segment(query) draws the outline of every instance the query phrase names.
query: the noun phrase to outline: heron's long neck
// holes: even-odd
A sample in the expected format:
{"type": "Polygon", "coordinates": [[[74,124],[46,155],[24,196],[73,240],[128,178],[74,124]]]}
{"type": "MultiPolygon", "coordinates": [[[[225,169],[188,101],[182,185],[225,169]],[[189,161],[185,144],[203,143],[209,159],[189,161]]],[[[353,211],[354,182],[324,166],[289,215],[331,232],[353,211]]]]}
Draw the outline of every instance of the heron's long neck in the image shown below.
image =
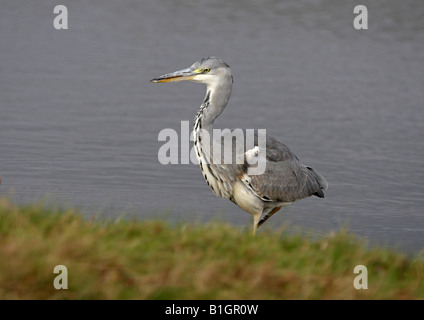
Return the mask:
{"type": "Polygon", "coordinates": [[[212,132],[214,120],[219,116],[224,109],[229,99],[231,92],[231,85],[226,87],[227,90],[219,90],[211,88],[208,86],[205,98],[195,117],[193,132],[194,138],[194,145],[197,159],[203,175],[206,181],[214,193],[220,196],[230,199],[232,194],[230,186],[225,184],[219,173],[212,164],[216,163],[213,154],[212,140],[213,142],[212,132]]]}
{"type": "Polygon", "coordinates": [[[215,86],[209,85],[207,88],[206,94],[203,102],[196,115],[194,125],[194,131],[201,129],[203,129],[211,132],[215,120],[222,112],[225,108],[231,95],[232,80],[231,78],[231,83],[214,85],[215,86]]]}
{"type": "Polygon", "coordinates": [[[228,102],[231,92],[232,80],[230,83],[213,86],[208,86],[204,101],[203,102],[196,115],[194,122],[193,134],[194,140],[194,145],[199,163],[213,163],[213,152],[212,148],[213,134],[213,121],[221,114],[228,102]]]}

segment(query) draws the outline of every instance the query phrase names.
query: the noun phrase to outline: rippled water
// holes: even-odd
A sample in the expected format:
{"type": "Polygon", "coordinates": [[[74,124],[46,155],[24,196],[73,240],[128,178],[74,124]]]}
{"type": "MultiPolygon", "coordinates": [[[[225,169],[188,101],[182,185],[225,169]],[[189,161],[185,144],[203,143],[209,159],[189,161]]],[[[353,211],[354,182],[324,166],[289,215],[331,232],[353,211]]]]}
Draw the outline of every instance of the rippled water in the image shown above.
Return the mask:
{"type": "Polygon", "coordinates": [[[266,128],[267,132],[284,140],[305,164],[310,165],[326,177],[330,185],[324,200],[315,197],[303,200],[281,211],[268,222],[268,226],[280,226],[286,222],[292,226],[319,233],[348,225],[353,232],[372,241],[413,251],[424,248],[424,172],[423,168],[424,146],[424,4],[414,1],[361,1],[369,10],[368,30],[357,31],[353,27],[355,1],[202,1],[190,4],[185,1],[104,1],[73,1],[68,4],[69,30],[54,30],[53,25],[55,1],[3,1],[0,12],[0,171],[2,180],[0,194],[7,194],[13,189],[13,198],[20,203],[27,203],[48,193],[55,202],[64,202],[79,208],[89,216],[100,209],[105,216],[116,216],[128,211],[141,219],[156,216],[174,221],[188,220],[207,221],[216,217],[241,227],[250,225],[250,216],[229,201],[215,197],[203,180],[197,165],[160,165],[157,153],[163,142],[158,141],[158,133],[165,128],[172,128],[179,132],[182,119],[192,121],[204,97],[205,87],[190,83],[154,85],[147,82],[153,77],[188,66],[200,58],[213,55],[223,58],[232,67],[235,81],[229,105],[215,124],[219,128],[266,128]]]}

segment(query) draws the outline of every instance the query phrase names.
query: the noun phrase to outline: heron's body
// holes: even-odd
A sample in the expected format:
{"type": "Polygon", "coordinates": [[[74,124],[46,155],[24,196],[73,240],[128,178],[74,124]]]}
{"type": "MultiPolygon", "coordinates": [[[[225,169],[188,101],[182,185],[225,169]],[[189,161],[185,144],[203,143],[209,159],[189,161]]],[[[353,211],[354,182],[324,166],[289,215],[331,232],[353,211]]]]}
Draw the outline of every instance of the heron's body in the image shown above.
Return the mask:
{"type": "MultiPolygon", "coordinates": [[[[231,152],[233,161],[229,163],[225,162],[223,156],[216,156],[216,147],[221,148],[222,136],[217,139],[213,134],[213,122],[223,111],[230,97],[233,79],[229,66],[219,58],[210,57],[195,63],[189,68],[165,75],[152,80],[151,82],[164,82],[190,80],[207,84],[207,90],[205,98],[195,117],[193,131],[195,152],[203,175],[207,183],[215,194],[232,201],[245,211],[253,215],[253,232],[273,214],[283,207],[289,205],[298,200],[314,195],[320,197],[324,197],[323,190],[327,189],[327,183],[324,178],[313,169],[302,164],[293,152],[283,143],[275,138],[266,136],[266,149],[259,148],[258,133],[254,134],[253,148],[247,150],[243,147],[248,144],[244,143],[241,149],[232,138],[231,152]],[[267,160],[263,174],[249,174],[249,169],[253,167],[247,157],[261,155],[267,160]],[[242,162],[234,160],[241,156],[242,162]]],[[[247,134],[243,130],[243,137],[246,138],[247,134]]]]}

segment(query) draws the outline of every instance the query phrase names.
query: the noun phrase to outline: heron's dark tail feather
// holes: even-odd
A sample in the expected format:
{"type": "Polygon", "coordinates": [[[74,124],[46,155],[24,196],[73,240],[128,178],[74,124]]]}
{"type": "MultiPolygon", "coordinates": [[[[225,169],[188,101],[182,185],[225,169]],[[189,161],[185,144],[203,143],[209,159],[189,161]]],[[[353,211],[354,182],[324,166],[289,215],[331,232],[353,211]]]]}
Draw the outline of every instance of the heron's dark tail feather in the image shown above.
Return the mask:
{"type": "Polygon", "coordinates": [[[324,198],[324,194],[323,190],[325,190],[328,188],[328,184],[324,177],[322,176],[316,171],[312,168],[311,167],[307,167],[311,175],[312,180],[318,184],[318,186],[317,190],[312,194],[314,195],[321,198],[324,198]]]}
{"type": "Polygon", "coordinates": [[[317,192],[313,193],[313,195],[321,198],[324,198],[324,193],[320,188],[317,192]]]}

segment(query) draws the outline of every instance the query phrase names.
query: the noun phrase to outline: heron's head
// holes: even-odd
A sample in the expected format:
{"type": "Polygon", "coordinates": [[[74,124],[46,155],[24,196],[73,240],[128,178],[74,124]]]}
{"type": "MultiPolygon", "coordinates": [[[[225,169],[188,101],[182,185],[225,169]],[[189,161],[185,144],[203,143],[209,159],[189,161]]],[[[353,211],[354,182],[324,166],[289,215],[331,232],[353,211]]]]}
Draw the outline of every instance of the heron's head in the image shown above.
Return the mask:
{"type": "Polygon", "coordinates": [[[149,81],[153,83],[172,82],[177,82],[182,81],[189,80],[200,83],[204,83],[209,87],[214,87],[220,84],[226,83],[228,82],[232,83],[232,75],[230,67],[222,59],[215,57],[208,57],[194,63],[191,67],[187,68],[163,75],[153,79],[149,81]]]}

